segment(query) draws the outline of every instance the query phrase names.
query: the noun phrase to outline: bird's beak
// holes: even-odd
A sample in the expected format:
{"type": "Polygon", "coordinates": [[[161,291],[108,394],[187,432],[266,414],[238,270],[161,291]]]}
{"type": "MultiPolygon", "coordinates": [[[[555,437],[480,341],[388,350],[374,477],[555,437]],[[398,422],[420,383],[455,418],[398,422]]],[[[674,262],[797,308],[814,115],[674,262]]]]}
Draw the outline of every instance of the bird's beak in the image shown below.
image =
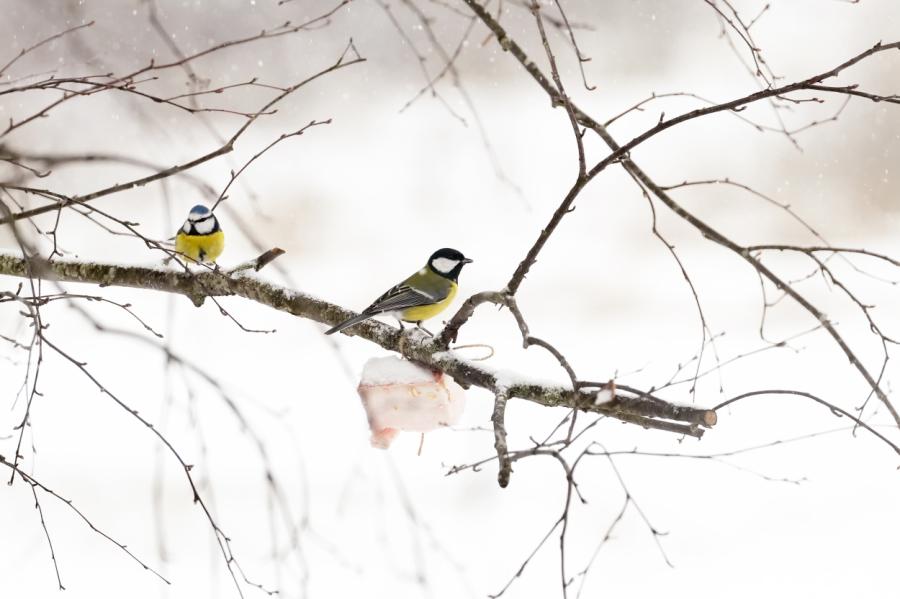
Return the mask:
{"type": "Polygon", "coordinates": [[[473,260],[469,258],[464,258],[462,261],[463,264],[468,264],[473,262],[473,260]]]}

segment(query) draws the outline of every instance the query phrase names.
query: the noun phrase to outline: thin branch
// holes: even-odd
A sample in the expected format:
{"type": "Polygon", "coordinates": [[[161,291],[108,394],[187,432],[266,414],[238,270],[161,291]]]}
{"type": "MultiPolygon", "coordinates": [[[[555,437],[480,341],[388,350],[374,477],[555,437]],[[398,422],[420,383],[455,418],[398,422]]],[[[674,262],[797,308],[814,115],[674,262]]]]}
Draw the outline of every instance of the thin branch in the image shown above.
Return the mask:
{"type": "Polygon", "coordinates": [[[39,488],[45,493],[53,497],[63,503],[85,522],[89,528],[116,546],[144,569],[150,572],[167,584],[172,584],[156,570],[145,563],[129,550],[126,545],[119,542],[95,526],[93,522],[81,511],[77,508],[71,500],[65,498],[46,486],[17,466],[9,462],[0,454],[0,464],[10,469],[15,477],[16,474],[26,483],[31,486],[32,490],[39,488]]]}
{"type": "Polygon", "coordinates": [[[875,429],[875,428],[843,409],[811,393],[795,390],[775,389],[748,392],[741,394],[721,403],[713,409],[718,410],[742,400],[753,397],[777,395],[785,395],[806,398],[826,407],[834,414],[839,417],[846,417],[855,422],[856,426],[862,427],[888,445],[900,456],[900,447],[875,429]]]}
{"type": "Polygon", "coordinates": [[[67,29],[61,32],[48,37],[27,48],[22,49],[17,55],[0,68],[0,77],[16,62],[24,56],[29,53],[44,45],[69,34],[84,28],[92,27],[95,23],[94,21],[90,21],[90,22],[75,26],[67,29]]]}
{"type": "Polygon", "coordinates": [[[495,396],[494,406],[491,419],[493,425],[494,437],[495,441],[494,445],[497,453],[499,465],[498,478],[498,483],[501,488],[505,488],[509,484],[510,476],[512,471],[511,462],[509,457],[506,437],[507,435],[505,425],[505,412],[508,397],[505,392],[501,390],[495,396]]]}
{"type": "MultiPolygon", "coordinates": [[[[68,197],[67,196],[55,203],[28,210],[15,213],[10,217],[0,218],[0,225],[36,216],[72,204],[84,204],[95,199],[151,183],[188,170],[232,151],[236,142],[261,114],[266,112],[287,96],[309,83],[331,72],[363,62],[365,58],[359,57],[351,41],[335,63],[311,76],[287,88],[263,106],[256,115],[250,118],[220,147],[188,162],[170,167],[150,175],[127,182],[107,187],[84,195],[68,197]]],[[[27,190],[19,186],[0,183],[0,187],[11,189],[27,190]]]]}

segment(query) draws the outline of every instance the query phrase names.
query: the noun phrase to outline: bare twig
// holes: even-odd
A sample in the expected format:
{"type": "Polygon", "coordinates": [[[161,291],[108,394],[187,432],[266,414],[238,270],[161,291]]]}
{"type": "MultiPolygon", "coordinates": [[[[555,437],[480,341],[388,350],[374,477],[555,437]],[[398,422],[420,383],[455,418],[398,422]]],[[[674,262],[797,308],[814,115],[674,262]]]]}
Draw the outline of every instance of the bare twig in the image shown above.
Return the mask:
{"type": "Polygon", "coordinates": [[[509,483],[512,468],[507,446],[505,422],[505,413],[507,401],[507,395],[501,390],[496,393],[491,420],[493,425],[494,435],[494,445],[497,453],[499,465],[498,478],[498,483],[501,488],[505,488],[509,483]]]}

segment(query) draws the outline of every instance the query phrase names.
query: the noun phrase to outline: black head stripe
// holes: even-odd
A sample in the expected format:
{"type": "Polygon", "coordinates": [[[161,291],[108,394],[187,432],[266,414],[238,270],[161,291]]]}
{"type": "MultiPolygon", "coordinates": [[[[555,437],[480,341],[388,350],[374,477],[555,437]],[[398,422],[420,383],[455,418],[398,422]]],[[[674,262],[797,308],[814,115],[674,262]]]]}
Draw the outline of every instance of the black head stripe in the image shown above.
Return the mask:
{"type": "Polygon", "coordinates": [[[213,234],[220,231],[220,226],[218,221],[213,214],[209,214],[209,215],[199,220],[195,221],[188,221],[190,228],[188,235],[195,236],[204,235],[208,235],[213,234]],[[210,232],[206,233],[199,233],[196,227],[197,224],[205,222],[209,220],[209,219],[213,219],[213,228],[210,232]]]}

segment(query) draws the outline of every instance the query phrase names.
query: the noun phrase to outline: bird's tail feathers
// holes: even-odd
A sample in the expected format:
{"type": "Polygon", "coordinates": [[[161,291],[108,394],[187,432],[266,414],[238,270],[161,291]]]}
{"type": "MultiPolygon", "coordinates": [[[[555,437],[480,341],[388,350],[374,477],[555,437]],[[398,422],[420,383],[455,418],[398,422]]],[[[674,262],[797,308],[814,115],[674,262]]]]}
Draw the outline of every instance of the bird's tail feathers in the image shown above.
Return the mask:
{"type": "Polygon", "coordinates": [[[371,318],[372,315],[363,313],[344,321],[333,327],[325,332],[326,335],[330,335],[334,333],[339,332],[349,327],[371,318]]]}

